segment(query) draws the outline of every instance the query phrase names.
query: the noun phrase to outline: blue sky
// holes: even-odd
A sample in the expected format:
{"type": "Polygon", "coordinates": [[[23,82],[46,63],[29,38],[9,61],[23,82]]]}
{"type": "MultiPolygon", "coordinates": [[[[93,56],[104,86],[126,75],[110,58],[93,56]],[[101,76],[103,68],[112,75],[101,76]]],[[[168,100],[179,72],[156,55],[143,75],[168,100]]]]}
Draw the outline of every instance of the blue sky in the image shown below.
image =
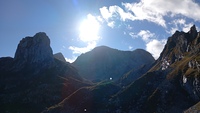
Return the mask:
{"type": "Polygon", "coordinates": [[[62,52],[66,59],[71,62],[75,60],[80,54],[91,50],[97,46],[104,45],[121,50],[130,51],[139,48],[145,49],[153,55],[155,59],[158,58],[166,42],[168,37],[172,35],[177,30],[183,31],[187,32],[194,23],[199,31],[200,25],[200,2],[197,0],[127,0],[58,0],[60,1],[52,0],[0,0],[0,57],[11,56],[13,58],[18,44],[21,39],[27,36],[32,36],[38,32],[46,32],[51,41],[51,46],[54,53],[62,52]]]}

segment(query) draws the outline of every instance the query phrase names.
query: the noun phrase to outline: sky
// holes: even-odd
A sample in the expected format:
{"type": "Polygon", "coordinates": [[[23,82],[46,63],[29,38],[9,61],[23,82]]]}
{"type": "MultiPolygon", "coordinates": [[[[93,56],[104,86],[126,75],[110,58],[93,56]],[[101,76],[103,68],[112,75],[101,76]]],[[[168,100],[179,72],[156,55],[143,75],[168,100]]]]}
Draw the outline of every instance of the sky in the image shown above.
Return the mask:
{"type": "Polygon", "coordinates": [[[65,57],[67,61],[72,62],[80,55],[89,51],[98,46],[105,45],[119,50],[128,51],[132,51],[139,48],[146,50],[152,54],[155,59],[158,58],[166,43],[168,38],[177,30],[181,31],[188,32],[191,26],[195,24],[199,32],[200,28],[200,0],[0,0],[0,57],[8,57],[6,56],[14,57],[17,46],[21,39],[27,36],[33,36],[38,32],[45,32],[51,41],[51,47],[54,53],[61,52],[65,57]]]}

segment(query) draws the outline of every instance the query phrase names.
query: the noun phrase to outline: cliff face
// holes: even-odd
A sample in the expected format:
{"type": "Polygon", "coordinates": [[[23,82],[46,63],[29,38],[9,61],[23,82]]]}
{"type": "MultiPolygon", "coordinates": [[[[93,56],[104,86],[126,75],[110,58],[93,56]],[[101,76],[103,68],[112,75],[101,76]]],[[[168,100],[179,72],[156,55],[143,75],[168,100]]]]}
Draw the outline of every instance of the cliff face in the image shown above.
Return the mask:
{"type": "Polygon", "coordinates": [[[179,61],[181,59],[185,56],[185,53],[196,54],[200,49],[199,50],[199,45],[200,39],[199,34],[196,29],[195,25],[193,25],[187,33],[183,32],[177,31],[170,37],[169,38],[166,45],[161,54],[161,55],[158,60],[164,60],[164,59],[168,60],[171,64],[175,62],[175,61],[179,61]]]}
{"type": "Polygon", "coordinates": [[[16,66],[21,67],[22,67],[26,65],[26,64],[29,65],[31,64],[32,67],[44,68],[49,66],[53,64],[54,61],[53,54],[52,50],[50,46],[50,40],[46,34],[42,32],[41,32],[39,33],[38,33],[32,37],[27,37],[22,39],[18,45],[17,49],[15,54],[14,61],[16,61],[18,65],[16,66]]]}

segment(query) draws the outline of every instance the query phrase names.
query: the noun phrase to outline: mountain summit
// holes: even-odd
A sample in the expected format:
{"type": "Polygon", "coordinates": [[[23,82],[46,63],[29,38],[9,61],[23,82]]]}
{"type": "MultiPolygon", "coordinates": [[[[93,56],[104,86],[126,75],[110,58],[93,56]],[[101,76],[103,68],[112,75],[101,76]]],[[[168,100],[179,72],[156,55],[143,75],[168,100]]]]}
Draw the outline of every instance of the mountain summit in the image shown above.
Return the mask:
{"type": "Polygon", "coordinates": [[[115,49],[110,48],[105,46],[100,46],[95,48],[91,51],[80,55],[77,59],[73,64],[78,70],[80,75],[85,78],[90,80],[95,81],[107,80],[111,78],[113,80],[117,80],[125,73],[131,70],[131,69],[140,67],[143,65],[149,65],[153,63],[155,61],[151,54],[144,50],[140,49],[138,49],[134,51],[122,51],[115,49]]]}
{"type": "Polygon", "coordinates": [[[187,33],[183,32],[176,31],[168,40],[166,45],[162,52],[160,58],[159,56],[159,60],[163,60],[167,58],[171,64],[178,60],[182,59],[184,55],[184,53],[195,53],[199,51],[199,45],[200,39],[199,35],[200,36],[196,29],[195,25],[193,25],[187,33]]]}
{"type": "Polygon", "coordinates": [[[18,66],[22,66],[23,63],[24,67],[26,65],[31,64],[31,66],[41,68],[47,67],[53,64],[54,60],[53,54],[52,50],[50,46],[50,40],[47,35],[43,32],[39,32],[32,37],[26,37],[22,39],[18,45],[17,49],[15,54],[14,61],[18,62],[18,66]]]}

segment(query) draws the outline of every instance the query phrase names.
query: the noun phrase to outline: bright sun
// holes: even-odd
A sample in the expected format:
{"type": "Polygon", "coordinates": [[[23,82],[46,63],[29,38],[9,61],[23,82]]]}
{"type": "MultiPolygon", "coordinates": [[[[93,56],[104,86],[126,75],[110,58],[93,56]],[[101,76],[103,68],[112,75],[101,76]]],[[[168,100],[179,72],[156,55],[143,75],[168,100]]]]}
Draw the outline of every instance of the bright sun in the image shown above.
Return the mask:
{"type": "Polygon", "coordinates": [[[83,20],[83,21],[80,26],[79,31],[80,29],[80,34],[79,36],[82,41],[87,42],[96,41],[101,37],[97,36],[100,34],[98,34],[100,26],[99,22],[97,21],[95,17],[91,15],[87,15],[87,19],[83,20]]]}

